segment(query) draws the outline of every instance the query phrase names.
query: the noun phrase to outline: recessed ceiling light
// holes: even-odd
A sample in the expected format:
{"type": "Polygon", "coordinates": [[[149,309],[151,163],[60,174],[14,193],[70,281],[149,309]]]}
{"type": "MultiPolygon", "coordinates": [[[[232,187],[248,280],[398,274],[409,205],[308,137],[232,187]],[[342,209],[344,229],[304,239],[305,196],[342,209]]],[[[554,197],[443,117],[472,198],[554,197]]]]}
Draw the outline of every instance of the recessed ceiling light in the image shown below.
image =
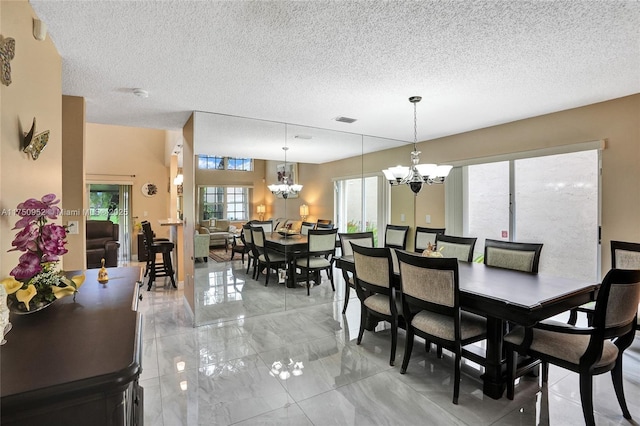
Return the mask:
{"type": "Polygon", "coordinates": [[[335,121],[346,123],[350,124],[356,121],[357,121],[357,119],[346,117],[339,116],[334,118],[335,121]]]}
{"type": "Polygon", "coordinates": [[[145,90],[140,88],[137,88],[133,89],[133,94],[139,97],[143,98],[147,98],[149,95],[148,91],[145,90]]]}

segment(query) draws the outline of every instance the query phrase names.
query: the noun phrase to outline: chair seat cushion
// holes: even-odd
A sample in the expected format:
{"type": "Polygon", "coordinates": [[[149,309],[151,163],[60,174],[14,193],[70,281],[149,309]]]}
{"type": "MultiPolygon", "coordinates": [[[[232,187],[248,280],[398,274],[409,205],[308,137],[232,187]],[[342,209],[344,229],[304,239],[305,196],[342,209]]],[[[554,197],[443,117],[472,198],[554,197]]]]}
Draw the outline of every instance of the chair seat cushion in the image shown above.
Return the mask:
{"type": "MultiPolygon", "coordinates": [[[[539,353],[543,354],[578,365],[581,357],[585,352],[589,343],[590,335],[577,335],[533,328],[533,337],[530,349],[539,353]]],[[[605,340],[601,360],[594,366],[597,367],[614,363],[618,355],[618,348],[609,340],[605,340]]],[[[504,340],[517,346],[521,345],[525,334],[525,329],[522,327],[516,327],[513,331],[504,336],[504,340]]]]}
{"type": "MultiPolygon", "coordinates": [[[[278,263],[285,262],[285,258],[283,255],[272,253],[269,254],[269,259],[270,263],[278,263]]],[[[263,254],[259,256],[259,261],[266,263],[267,262],[266,258],[264,254],[263,254]]]]}
{"type": "MultiPolygon", "coordinates": [[[[429,311],[421,311],[413,317],[411,324],[413,327],[423,332],[446,340],[455,341],[454,328],[454,321],[452,317],[429,311]]],[[[461,311],[461,336],[463,340],[477,337],[486,333],[486,318],[465,311],[461,311]]]]}
{"type": "Polygon", "coordinates": [[[363,303],[369,309],[376,312],[386,315],[391,316],[390,304],[389,300],[389,296],[382,294],[375,294],[366,298],[363,303]]]}
{"type": "MultiPolygon", "coordinates": [[[[331,267],[331,262],[323,257],[309,257],[308,267],[312,269],[318,269],[327,268],[331,267]]],[[[307,267],[307,258],[301,258],[296,261],[297,266],[305,268],[307,267]]]]}

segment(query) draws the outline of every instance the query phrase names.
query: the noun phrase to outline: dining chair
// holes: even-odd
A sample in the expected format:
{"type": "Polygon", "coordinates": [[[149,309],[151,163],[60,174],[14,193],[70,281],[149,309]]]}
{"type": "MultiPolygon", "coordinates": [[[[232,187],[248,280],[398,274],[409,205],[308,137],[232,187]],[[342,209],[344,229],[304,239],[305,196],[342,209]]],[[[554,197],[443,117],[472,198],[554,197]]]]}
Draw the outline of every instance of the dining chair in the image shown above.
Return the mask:
{"type": "Polygon", "coordinates": [[[409,226],[387,224],[385,231],[384,243],[384,247],[406,250],[407,239],[409,228],[409,226]]]}
{"type": "Polygon", "coordinates": [[[436,234],[436,249],[442,253],[443,257],[448,258],[456,258],[460,261],[468,262],[472,262],[473,258],[474,249],[477,239],[476,237],[461,237],[442,234],[436,234]]]}
{"type": "Polygon", "coordinates": [[[308,248],[306,256],[296,259],[296,265],[302,272],[306,272],[306,277],[307,295],[310,295],[310,276],[311,272],[317,274],[316,283],[320,284],[320,271],[326,270],[330,279],[333,291],[335,291],[332,268],[333,264],[332,259],[335,254],[335,246],[337,229],[319,229],[308,231],[308,248]]]}
{"type": "MultiPolygon", "coordinates": [[[[612,240],[610,244],[611,252],[611,258],[612,268],[621,269],[640,269],[640,243],[617,241],[612,240]]],[[[576,324],[579,312],[585,313],[587,317],[587,322],[589,326],[592,324],[595,305],[595,301],[591,301],[576,308],[571,309],[568,323],[572,325],[576,324]]],[[[640,318],[638,318],[636,325],[636,329],[640,330],[640,318]]]]}
{"type": "Polygon", "coordinates": [[[330,219],[318,219],[316,224],[323,225],[330,225],[332,224],[332,220],[330,219]]]}
{"type": "Polygon", "coordinates": [[[301,235],[308,235],[308,231],[316,228],[316,224],[311,222],[307,222],[303,221],[301,225],[300,232],[301,235]]]}
{"type": "MultiPolygon", "coordinates": [[[[370,248],[374,246],[374,236],[372,231],[367,232],[347,233],[339,233],[338,235],[341,247],[341,256],[352,256],[353,254],[352,244],[356,244],[362,246],[370,248]]],[[[351,287],[355,288],[353,277],[345,278],[345,298],[342,313],[345,315],[350,296],[350,289],[351,287]]]]}
{"type": "Polygon", "coordinates": [[[257,281],[263,269],[266,268],[266,275],[265,286],[268,286],[271,269],[278,271],[278,268],[286,266],[286,259],[284,255],[271,250],[266,246],[265,231],[263,227],[255,224],[255,222],[251,226],[253,240],[254,254],[257,260],[255,274],[255,278],[257,281]]]}
{"type": "Polygon", "coordinates": [[[538,274],[540,257],[543,243],[526,243],[485,239],[484,258],[484,265],[538,274]]]}
{"type": "Polygon", "coordinates": [[[420,227],[416,227],[415,238],[415,246],[414,251],[418,253],[422,253],[431,243],[434,247],[436,243],[436,235],[441,234],[445,234],[445,228],[436,228],[420,227]]]}
{"type": "Polygon", "coordinates": [[[316,223],[316,225],[315,229],[332,229],[334,228],[333,224],[329,223],[316,223]]]}
{"type": "Polygon", "coordinates": [[[623,388],[623,351],[633,343],[635,335],[635,326],[640,298],[640,270],[611,269],[606,275],[599,289],[595,305],[593,325],[588,327],[577,327],[554,321],[543,321],[532,327],[517,327],[504,337],[507,363],[507,398],[514,399],[515,379],[529,369],[517,369],[517,353],[534,357],[542,361],[542,386],[548,382],[548,364],[551,363],[579,374],[579,387],[584,419],[587,425],[595,425],[593,410],[593,376],[611,371],[614,389],[624,417],[631,421],[631,416],[626,403],[623,388]]]}
{"type": "Polygon", "coordinates": [[[248,274],[251,267],[253,267],[252,276],[255,276],[255,273],[257,265],[257,257],[255,254],[255,250],[253,242],[253,236],[251,228],[252,221],[242,226],[243,230],[243,235],[245,244],[249,250],[247,253],[247,267],[246,274],[248,274]]]}
{"type": "Polygon", "coordinates": [[[231,256],[230,260],[233,260],[236,253],[238,253],[241,257],[241,261],[244,266],[245,254],[250,253],[251,249],[246,243],[245,234],[244,236],[245,230],[243,225],[239,235],[234,234],[233,237],[231,252],[231,256]]]}
{"type": "Polygon", "coordinates": [[[404,251],[397,251],[400,273],[400,288],[402,296],[402,310],[406,323],[406,338],[403,362],[400,372],[405,375],[410,360],[415,334],[454,353],[454,382],[453,403],[458,404],[461,369],[461,358],[465,357],[484,366],[484,357],[463,348],[465,346],[486,339],[486,318],[460,309],[458,260],[454,258],[438,258],[426,257],[404,251]]]}
{"type": "Polygon", "coordinates": [[[396,296],[393,284],[393,268],[390,248],[370,248],[352,244],[355,271],[354,278],[355,286],[361,305],[361,317],[357,345],[361,343],[364,332],[368,326],[369,320],[380,319],[387,321],[391,324],[391,344],[390,365],[394,366],[397,342],[398,326],[402,311],[396,296]]]}
{"type": "Polygon", "coordinates": [[[262,228],[263,228],[265,234],[274,232],[274,229],[278,229],[273,227],[273,221],[266,220],[268,221],[254,221],[250,224],[253,226],[258,226],[262,228]]]}

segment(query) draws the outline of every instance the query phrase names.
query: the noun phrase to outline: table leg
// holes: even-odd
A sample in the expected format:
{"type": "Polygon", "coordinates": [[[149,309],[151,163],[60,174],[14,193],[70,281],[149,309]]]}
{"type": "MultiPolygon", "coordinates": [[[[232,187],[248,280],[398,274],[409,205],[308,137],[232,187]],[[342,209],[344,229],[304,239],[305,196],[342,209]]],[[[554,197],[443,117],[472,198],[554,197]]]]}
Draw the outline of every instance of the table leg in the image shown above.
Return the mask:
{"type": "Polygon", "coordinates": [[[502,348],[503,342],[503,329],[504,325],[502,320],[494,317],[487,317],[487,334],[486,359],[485,372],[482,376],[483,382],[483,393],[494,399],[498,399],[502,397],[506,385],[503,373],[503,352],[502,348]]]}

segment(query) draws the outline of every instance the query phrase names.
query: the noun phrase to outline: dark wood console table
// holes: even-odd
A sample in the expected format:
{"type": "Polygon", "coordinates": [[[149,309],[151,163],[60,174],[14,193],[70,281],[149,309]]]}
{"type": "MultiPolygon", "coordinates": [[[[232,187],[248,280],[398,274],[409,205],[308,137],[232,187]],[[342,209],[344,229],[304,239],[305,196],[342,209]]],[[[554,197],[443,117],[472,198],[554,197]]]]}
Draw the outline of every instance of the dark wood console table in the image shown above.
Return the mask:
{"type": "Polygon", "coordinates": [[[98,269],[86,270],[86,279],[73,302],[72,295],[61,299],[39,312],[27,315],[11,315],[12,330],[6,335],[7,343],[0,347],[1,425],[35,425],[141,425],[143,421],[143,405],[142,388],[137,385],[141,370],[142,344],[141,315],[138,311],[140,267],[108,268],[109,282],[104,285],[97,282],[98,269]]]}

